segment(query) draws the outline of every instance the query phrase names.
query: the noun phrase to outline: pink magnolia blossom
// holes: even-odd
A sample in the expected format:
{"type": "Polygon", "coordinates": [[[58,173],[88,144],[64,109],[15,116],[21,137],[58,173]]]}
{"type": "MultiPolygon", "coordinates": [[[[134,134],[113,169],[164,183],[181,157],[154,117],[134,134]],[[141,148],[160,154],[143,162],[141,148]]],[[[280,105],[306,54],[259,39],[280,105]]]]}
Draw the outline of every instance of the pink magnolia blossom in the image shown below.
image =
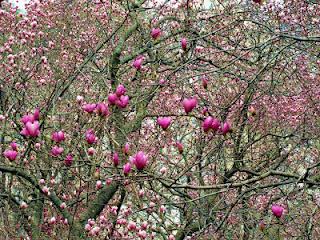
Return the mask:
{"type": "Polygon", "coordinates": [[[80,104],[83,102],[84,98],[83,96],[78,95],[76,98],[77,103],[80,104]]]}
{"type": "Polygon", "coordinates": [[[175,239],[174,235],[170,234],[168,238],[168,240],[175,240],[175,239]]]}
{"type": "Polygon", "coordinates": [[[124,154],[128,155],[130,150],[130,144],[128,143],[126,143],[123,149],[124,154]]]}
{"type": "Polygon", "coordinates": [[[101,189],[103,185],[102,186],[102,181],[98,180],[96,183],[96,188],[97,190],[101,189]]]}
{"type": "Polygon", "coordinates": [[[34,122],[39,120],[40,112],[39,108],[36,108],[33,114],[28,114],[23,116],[21,120],[24,125],[25,125],[29,122],[33,123],[34,122]]]}
{"type": "Polygon", "coordinates": [[[42,63],[46,65],[48,62],[48,60],[46,56],[42,56],[41,59],[42,63]]]}
{"type": "Polygon", "coordinates": [[[140,198],[141,197],[142,198],[144,196],[145,192],[143,189],[140,189],[138,194],[140,198]]]}
{"type": "Polygon", "coordinates": [[[52,133],[52,140],[58,143],[59,143],[65,140],[65,136],[63,131],[60,131],[52,133]]]}
{"type": "Polygon", "coordinates": [[[90,226],[94,226],[95,222],[95,220],[93,219],[88,219],[88,224],[89,222],[90,226]]]}
{"type": "Polygon", "coordinates": [[[85,229],[88,233],[92,228],[92,226],[90,224],[87,224],[85,225],[85,229]]]}
{"type": "Polygon", "coordinates": [[[52,217],[49,221],[50,224],[54,225],[56,222],[56,218],[54,217],[52,217]]]}
{"type": "Polygon", "coordinates": [[[134,158],[134,162],[133,162],[138,170],[143,170],[146,166],[148,162],[148,158],[143,151],[139,151],[133,158],[134,158]]]}
{"type": "Polygon", "coordinates": [[[142,229],[145,230],[148,228],[148,221],[147,223],[146,221],[142,223],[141,226],[142,229]]]}
{"type": "Polygon", "coordinates": [[[127,95],[123,95],[118,99],[116,101],[116,105],[121,108],[126,108],[127,104],[128,106],[129,101],[129,97],[127,95]]]}
{"type": "Polygon", "coordinates": [[[100,227],[96,226],[92,228],[89,233],[90,236],[98,236],[100,232],[100,227]]]}
{"type": "Polygon", "coordinates": [[[143,56],[138,56],[134,61],[132,65],[132,66],[138,70],[141,70],[142,66],[143,58],[143,56]]]}
{"type": "Polygon", "coordinates": [[[38,121],[40,117],[40,109],[38,108],[36,108],[33,114],[35,120],[38,121]]]}
{"type": "Polygon", "coordinates": [[[117,100],[118,100],[118,96],[114,93],[112,93],[108,95],[108,101],[111,105],[115,105],[117,100]]]}
{"type": "Polygon", "coordinates": [[[215,131],[219,130],[220,126],[220,123],[218,119],[214,118],[212,122],[211,128],[215,131]]]}
{"type": "Polygon", "coordinates": [[[12,149],[13,150],[17,151],[18,145],[16,142],[12,142],[11,141],[10,146],[12,149]]]}
{"type": "Polygon", "coordinates": [[[3,152],[4,157],[5,157],[11,161],[13,161],[17,158],[18,154],[18,152],[14,150],[8,150],[10,149],[6,150],[3,152]]]}
{"type": "Polygon", "coordinates": [[[171,118],[169,117],[158,117],[157,121],[158,125],[160,125],[164,131],[165,130],[169,127],[169,126],[171,122],[171,118]]]}
{"type": "Polygon", "coordinates": [[[187,49],[187,39],[186,38],[182,38],[181,41],[181,47],[185,52],[187,49]]]}
{"type": "Polygon", "coordinates": [[[127,227],[129,231],[135,231],[136,229],[136,223],[132,221],[129,221],[128,226],[129,227],[127,227]]]}
{"type": "Polygon", "coordinates": [[[34,121],[33,123],[29,121],[29,122],[26,123],[25,126],[20,133],[24,136],[29,137],[36,137],[40,135],[40,129],[39,131],[40,126],[38,121],[34,121]]]}
{"type": "Polygon", "coordinates": [[[29,115],[24,115],[21,120],[23,124],[27,124],[25,123],[29,122],[33,123],[35,120],[35,118],[33,114],[27,114],[29,115]]]}
{"type": "Polygon", "coordinates": [[[123,169],[124,175],[128,175],[130,173],[131,169],[131,165],[129,162],[127,163],[123,166],[123,169]]]}
{"type": "Polygon", "coordinates": [[[38,151],[41,147],[41,143],[37,142],[36,144],[35,142],[35,147],[38,151]]]}
{"type": "Polygon", "coordinates": [[[95,148],[91,147],[90,147],[87,152],[88,152],[89,157],[90,156],[93,156],[94,155],[96,151],[95,148]]]}
{"type": "Polygon", "coordinates": [[[94,104],[84,104],[82,107],[82,108],[85,112],[90,113],[94,112],[94,110],[95,110],[97,105],[93,103],[94,104]]]}
{"type": "Polygon", "coordinates": [[[27,203],[23,201],[22,203],[21,201],[20,208],[23,209],[29,208],[28,207],[27,203]]]}
{"type": "Polygon", "coordinates": [[[274,215],[278,218],[280,218],[282,216],[284,209],[282,206],[275,204],[273,204],[271,209],[273,214],[274,215]]]}
{"type": "Polygon", "coordinates": [[[97,142],[97,138],[94,133],[92,129],[88,129],[85,134],[85,137],[88,144],[93,144],[97,142]]]}
{"type": "Polygon", "coordinates": [[[117,215],[117,213],[118,207],[116,206],[112,206],[110,210],[110,211],[113,215],[117,215]]]}
{"type": "Polygon", "coordinates": [[[45,186],[42,188],[42,192],[46,195],[50,194],[49,193],[49,188],[46,186],[45,186]]]}
{"type": "Polygon", "coordinates": [[[162,205],[161,205],[159,209],[160,213],[164,213],[166,211],[166,207],[162,205]]]}
{"type": "Polygon", "coordinates": [[[108,221],[106,217],[102,215],[100,215],[99,219],[99,223],[102,224],[108,223],[106,222],[108,221]]]}
{"type": "Polygon", "coordinates": [[[71,166],[73,162],[73,158],[72,154],[68,154],[65,159],[64,162],[67,167],[70,167],[71,166]]]}
{"type": "Polygon", "coordinates": [[[123,218],[121,218],[117,220],[117,224],[122,225],[126,225],[127,224],[127,220],[123,218]]]}
{"type": "Polygon", "coordinates": [[[162,167],[160,170],[160,172],[162,175],[166,173],[167,172],[167,168],[166,167],[162,167]]]}
{"type": "Polygon", "coordinates": [[[153,28],[151,31],[151,35],[153,39],[156,39],[160,37],[161,35],[161,29],[157,28],[153,28]]]}
{"type": "Polygon", "coordinates": [[[225,135],[231,131],[231,127],[229,123],[227,122],[225,122],[222,127],[221,130],[222,134],[225,135]]]}
{"type": "Polygon", "coordinates": [[[65,202],[62,202],[60,205],[61,210],[62,209],[65,209],[67,206],[65,202]]]}
{"type": "Polygon", "coordinates": [[[107,105],[104,103],[98,103],[96,107],[96,111],[98,115],[103,117],[108,115],[109,114],[109,110],[107,105]]]}
{"type": "Polygon", "coordinates": [[[106,185],[110,185],[112,183],[112,179],[111,178],[107,178],[109,179],[106,179],[106,185]]]}
{"type": "Polygon", "coordinates": [[[60,155],[64,151],[63,147],[55,146],[51,149],[51,152],[52,156],[56,157],[60,155]]]}
{"type": "Polygon", "coordinates": [[[141,229],[138,233],[138,236],[142,239],[146,239],[147,238],[147,234],[146,231],[142,230],[141,229]]]}
{"type": "Polygon", "coordinates": [[[182,103],[183,106],[185,111],[187,114],[193,110],[197,105],[198,103],[196,98],[187,98],[183,100],[182,103]]]}
{"type": "Polygon", "coordinates": [[[119,97],[120,97],[126,93],[126,88],[121,84],[117,86],[115,94],[119,97]]]}
{"type": "Polygon", "coordinates": [[[202,85],[204,89],[207,89],[208,85],[208,78],[206,76],[203,76],[201,77],[202,81],[202,85]]]}
{"type": "Polygon", "coordinates": [[[120,161],[119,160],[119,156],[117,152],[116,151],[113,155],[112,160],[113,160],[113,164],[116,166],[118,166],[120,161]]]}
{"type": "Polygon", "coordinates": [[[150,202],[149,205],[150,208],[153,208],[157,205],[153,202],[150,202]]]}
{"type": "Polygon", "coordinates": [[[210,116],[208,117],[204,120],[202,124],[202,129],[203,127],[204,132],[208,132],[212,127],[212,124],[214,119],[210,116]]]}
{"type": "Polygon", "coordinates": [[[162,77],[159,81],[159,84],[164,85],[166,82],[167,81],[163,78],[162,77]]]}
{"type": "Polygon", "coordinates": [[[177,141],[176,144],[176,146],[180,154],[184,153],[183,152],[183,146],[181,142],[177,141]]]}

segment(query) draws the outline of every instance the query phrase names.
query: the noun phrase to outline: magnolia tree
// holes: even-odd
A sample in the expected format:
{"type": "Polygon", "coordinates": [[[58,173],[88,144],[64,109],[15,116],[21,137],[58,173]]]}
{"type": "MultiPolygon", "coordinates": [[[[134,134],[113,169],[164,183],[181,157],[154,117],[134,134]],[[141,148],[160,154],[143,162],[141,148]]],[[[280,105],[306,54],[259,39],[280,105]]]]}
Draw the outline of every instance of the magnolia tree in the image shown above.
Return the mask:
{"type": "Polygon", "coordinates": [[[320,6],[304,0],[228,1],[171,1],[142,0],[116,1],[58,0],[54,1],[32,1],[27,5],[25,15],[3,2],[0,12],[0,80],[0,136],[1,144],[0,171],[1,239],[229,239],[320,239],[320,163],[319,154],[320,78],[319,74],[320,6]]]}

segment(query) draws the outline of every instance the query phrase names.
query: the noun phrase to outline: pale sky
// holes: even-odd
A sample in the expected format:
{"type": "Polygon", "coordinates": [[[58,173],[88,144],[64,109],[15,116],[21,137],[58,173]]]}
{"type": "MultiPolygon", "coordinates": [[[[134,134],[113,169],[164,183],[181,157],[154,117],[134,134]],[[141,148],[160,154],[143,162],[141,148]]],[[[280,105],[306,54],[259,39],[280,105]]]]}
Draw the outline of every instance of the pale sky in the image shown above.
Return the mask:
{"type": "Polygon", "coordinates": [[[28,0],[9,0],[9,2],[14,4],[14,5],[19,7],[19,9],[24,10],[24,6],[26,2],[27,3],[30,1],[28,0]]]}

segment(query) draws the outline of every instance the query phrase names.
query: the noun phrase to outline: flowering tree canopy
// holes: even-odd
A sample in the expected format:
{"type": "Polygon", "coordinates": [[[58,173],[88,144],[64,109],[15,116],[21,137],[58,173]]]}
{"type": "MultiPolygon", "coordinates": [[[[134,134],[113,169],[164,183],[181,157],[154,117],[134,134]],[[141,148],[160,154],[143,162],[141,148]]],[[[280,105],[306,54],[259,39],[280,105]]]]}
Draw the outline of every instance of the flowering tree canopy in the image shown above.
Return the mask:
{"type": "Polygon", "coordinates": [[[27,4],[25,14],[5,2],[1,2],[0,17],[0,173],[1,239],[192,239],[320,239],[320,140],[320,5],[306,0],[239,0],[211,1],[189,0],[134,0],[122,1],[100,0],[64,0],[46,1],[34,0],[27,4]]]}

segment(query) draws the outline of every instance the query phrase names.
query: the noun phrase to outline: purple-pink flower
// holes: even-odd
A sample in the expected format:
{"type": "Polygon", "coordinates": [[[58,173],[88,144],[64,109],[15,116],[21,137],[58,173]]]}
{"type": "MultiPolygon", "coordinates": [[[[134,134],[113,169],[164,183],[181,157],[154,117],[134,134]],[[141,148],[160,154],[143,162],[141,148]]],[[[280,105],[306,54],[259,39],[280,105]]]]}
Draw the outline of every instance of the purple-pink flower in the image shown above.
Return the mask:
{"type": "Polygon", "coordinates": [[[151,31],[151,35],[153,39],[158,39],[156,38],[160,37],[161,33],[161,29],[157,28],[153,28],[151,31]]]}
{"type": "Polygon", "coordinates": [[[220,126],[220,123],[218,119],[214,118],[212,123],[211,128],[215,131],[219,130],[220,126]]]}
{"type": "Polygon", "coordinates": [[[117,152],[115,152],[112,157],[113,163],[116,167],[117,166],[119,165],[119,156],[117,152]]]}
{"type": "Polygon", "coordinates": [[[212,128],[213,118],[210,116],[208,117],[204,120],[202,124],[202,129],[203,127],[204,132],[207,132],[212,128]]]}
{"type": "Polygon", "coordinates": [[[115,105],[117,100],[118,100],[118,96],[114,93],[112,93],[108,95],[108,101],[111,105],[115,105]]]}
{"type": "Polygon", "coordinates": [[[51,152],[52,156],[56,157],[60,155],[64,150],[63,148],[58,146],[54,146],[51,150],[51,152]]]}
{"type": "Polygon", "coordinates": [[[132,65],[132,66],[138,70],[141,70],[142,66],[143,58],[143,56],[138,56],[134,61],[132,65]]]}
{"type": "Polygon", "coordinates": [[[186,38],[182,38],[181,41],[181,46],[184,51],[187,50],[187,39],[186,38]]]}
{"type": "Polygon", "coordinates": [[[94,112],[94,111],[96,108],[96,104],[92,103],[93,104],[84,104],[82,107],[82,108],[85,112],[90,113],[94,112]]]}
{"type": "Polygon", "coordinates": [[[231,125],[227,122],[225,122],[222,127],[221,130],[222,134],[225,135],[231,131],[231,125]]]}
{"type": "Polygon", "coordinates": [[[127,95],[123,95],[116,101],[116,105],[121,108],[126,108],[127,104],[128,106],[129,101],[129,97],[127,95]]]}
{"type": "Polygon", "coordinates": [[[18,154],[18,152],[14,150],[8,150],[10,149],[6,150],[5,150],[3,154],[4,156],[5,157],[11,161],[13,161],[17,158],[18,154]]]}
{"type": "Polygon", "coordinates": [[[274,216],[277,216],[275,217],[280,218],[282,216],[284,209],[282,206],[275,204],[273,204],[271,209],[274,216]]]}
{"type": "Polygon", "coordinates": [[[159,125],[161,126],[163,130],[165,130],[169,127],[171,122],[171,118],[169,117],[158,117],[157,121],[158,125],[159,125]]]}
{"type": "Polygon", "coordinates": [[[26,122],[25,126],[20,133],[24,136],[29,137],[36,137],[40,135],[40,126],[38,121],[30,122],[31,121],[27,122],[26,122]]]}
{"type": "Polygon", "coordinates": [[[120,97],[126,93],[126,88],[121,84],[117,86],[115,94],[119,97],[120,97]]]}
{"type": "Polygon", "coordinates": [[[197,105],[198,103],[196,98],[187,98],[183,100],[182,103],[183,106],[185,111],[187,114],[193,110],[197,105]]]}
{"type": "Polygon", "coordinates": [[[109,114],[109,110],[107,105],[104,103],[98,103],[96,107],[96,111],[98,115],[104,117],[108,115],[109,114]]]}
{"type": "Polygon", "coordinates": [[[131,165],[129,162],[127,163],[123,166],[123,169],[124,175],[128,175],[130,173],[131,169],[131,165]]]}
{"type": "Polygon", "coordinates": [[[71,166],[73,162],[73,158],[72,154],[68,154],[65,159],[64,162],[67,167],[70,167],[71,166]]]}
{"type": "Polygon", "coordinates": [[[58,143],[59,143],[65,140],[65,136],[63,131],[59,131],[52,133],[52,140],[58,143]]]}
{"type": "Polygon", "coordinates": [[[148,162],[148,158],[143,151],[139,151],[134,157],[133,155],[133,162],[137,169],[139,170],[143,170],[146,166],[148,162]]]}
{"type": "Polygon", "coordinates": [[[92,144],[96,143],[98,139],[97,138],[95,135],[94,131],[92,129],[88,129],[85,134],[85,137],[88,144],[92,144]]]}

